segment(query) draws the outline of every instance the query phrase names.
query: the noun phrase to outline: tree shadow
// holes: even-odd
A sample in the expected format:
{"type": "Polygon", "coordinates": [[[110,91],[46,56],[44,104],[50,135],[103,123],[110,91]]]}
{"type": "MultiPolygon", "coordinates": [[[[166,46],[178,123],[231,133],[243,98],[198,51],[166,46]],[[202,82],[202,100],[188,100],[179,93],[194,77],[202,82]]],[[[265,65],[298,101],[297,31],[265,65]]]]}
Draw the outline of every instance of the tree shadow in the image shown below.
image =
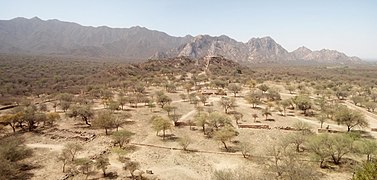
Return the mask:
{"type": "Polygon", "coordinates": [[[371,134],[370,132],[363,130],[351,130],[350,132],[360,136],[360,137],[365,138],[371,139],[375,139],[371,134]]]}
{"type": "Polygon", "coordinates": [[[235,153],[241,150],[239,148],[235,146],[231,146],[227,145],[228,147],[227,148],[229,149],[227,149],[224,147],[222,147],[220,148],[222,152],[233,153],[235,153]]]}
{"type": "Polygon", "coordinates": [[[119,177],[117,173],[118,172],[108,172],[105,177],[107,179],[117,179],[119,177]]]}
{"type": "Polygon", "coordinates": [[[140,147],[134,145],[128,144],[126,145],[121,149],[128,151],[126,152],[134,152],[140,149],[140,147]]]}
{"type": "Polygon", "coordinates": [[[178,137],[173,134],[168,134],[166,135],[165,136],[164,142],[165,141],[170,141],[174,142],[178,140],[180,138],[178,137]]]}
{"type": "Polygon", "coordinates": [[[136,123],[136,122],[132,120],[130,121],[125,121],[124,124],[127,125],[132,125],[136,123]]]}
{"type": "Polygon", "coordinates": [[[37,169],[41,169],[44,167],[40,165],[30,164],[26,164],[22,163],[24,164],[18,164],[19,168],[19,172],[15,174],[14,174],[13,178],[9,178],[12,179],[30,179],[35,175],[29,171],[32,171],[30,170],[37,169]]]}

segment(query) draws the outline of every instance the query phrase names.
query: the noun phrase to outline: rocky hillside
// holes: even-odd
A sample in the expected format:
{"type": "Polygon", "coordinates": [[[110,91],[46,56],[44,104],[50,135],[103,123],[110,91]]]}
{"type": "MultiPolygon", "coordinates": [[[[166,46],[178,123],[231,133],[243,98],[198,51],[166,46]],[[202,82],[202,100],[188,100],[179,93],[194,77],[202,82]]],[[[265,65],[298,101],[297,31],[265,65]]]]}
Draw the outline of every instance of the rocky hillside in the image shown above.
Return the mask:
{"type": "Polygon", "coordinates": [[[57,20],[50,20],[44,21],[36,17],[31,19],[21,18],[17,18],[10,20],[4,20],[0,21],[0,52],[5,53],[19,53],[67,55],[95,57],[112,57],[136,59],[145,59],[151,56],[156,52],[161,51],[166,51],[189,41],[192,37],[174,37],[162,32],[150,30],[142,27],[120,28],[111,28],[103,26],[99,27],[92,27],[82,26],[76,23],[64,22],[57,20]]]}
{"type": "Polygon", "coordinates": [[[193,58],[199,58],[209,56],[223,56],[226,58],[243,63],[281,63],[303,61],[303,63],[307,62],[326,63],[357,63],[361,62],[361,59],[354,57],[349,57],[343,53],[333,50],[324,49],[319,51],[312,51],[305,47],[301,47],[292,52],[289,52],[280,45],[274,41],[271,37],[255,38],[250,39],[247,43],[238,42],[226,36],[213,37],[206,35],[200,35],[193,38],[191,41],[184,45],[166,52],[160,52],[151,57],[153,59],[160,59],[179,56],[185,56],[193,58]]]}
{"type": "Polygon", "coordinates": [[[157,71],[162,73],[183,72],[190,72],[194,71],[199,72],[206,72],[211,74],[224,75],[229,75],[229,73],[242,73],[243,71],[248,72],[252,72],[247,66],[243,66],[236,62],[225,58],[221,56],[208,56],[194,59],[186,56],[181,56],[179,57],[170,58],[162,60],[150,60],[146,62],[138,64],[132,66],[143,71],[151,72],[155,72],[157,71]]]}
{"type": "Polygon", "coordinates": [[[328,63],[351,63],[360,62],[360,59],[356,57],[348,57],[343,53],[332,50],[328,50],[312,51],[304,47],[302,47],[292,52],[287,51],[270,37],[254,38],[245,43],[237,41],[229,37],[224,35],[216,37],[205,35],[178,37],[171,36],[163,32],[156,31],[141,27],[122,28],[94,27],[82,26],[78,24],[69,22],[64,22],[57,20],[48,20],[44,21],[36,17],[31,19],[21,18],[17,18],[10,20],[0,20],[0,53],[17,54],[50,55],[57,55],[83,57],[112,58],[117,58],[133,60],[158,59],[163,59],[177,57],[188,57],[194,59],[211,56],[221,56],[238,62],[247,63],[281,63],[298,61],[328,63]]]}

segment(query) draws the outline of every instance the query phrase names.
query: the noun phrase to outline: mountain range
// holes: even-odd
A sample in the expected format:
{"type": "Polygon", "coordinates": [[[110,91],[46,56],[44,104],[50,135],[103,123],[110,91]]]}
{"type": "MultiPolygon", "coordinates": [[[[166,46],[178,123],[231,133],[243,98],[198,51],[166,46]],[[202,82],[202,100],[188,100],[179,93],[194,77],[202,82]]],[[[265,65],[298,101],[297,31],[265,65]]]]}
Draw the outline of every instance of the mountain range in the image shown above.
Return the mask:
{"type": "Polygon", "coordinates": [[[152,30],[139,26],[128,28],[111,28],[104,26],[97,27],[83,26],[76,23],[59,21],[60,20],[42,20],[37,17],[29,19],[21,17],[9,20],[0,20],[0,53],[17,54],[52,55],[105,58],[117,58],[134,60],[161,59],[183,56],[195,59],[210,56],[222,56],[237,62],[248,63],[275,63],[299,61],[325,63],[359,63],[362,59],[355,57],[350,57],[340,52],[333,50],[324,49],[317,51],[313,51],[305,47],[301,47],[290,53],[270,37],[252,38],[247,43],[239,42],[227,36],[223,35],[217,37],[205,35],[178,37],[171,36],[163,32],[152,30]]]}

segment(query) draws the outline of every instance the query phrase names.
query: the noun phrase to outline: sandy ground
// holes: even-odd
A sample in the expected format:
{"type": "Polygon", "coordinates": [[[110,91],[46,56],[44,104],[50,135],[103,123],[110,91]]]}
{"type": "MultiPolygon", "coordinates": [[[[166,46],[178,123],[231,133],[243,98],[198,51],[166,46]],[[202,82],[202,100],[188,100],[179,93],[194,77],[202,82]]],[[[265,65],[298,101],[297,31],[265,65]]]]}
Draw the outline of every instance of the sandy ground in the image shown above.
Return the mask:
{"type": "MultiPolygon", "coordinates": [[[[136,147],[134,151],[130,151],[127,157],[141,164],[140,170],[152,170],[154,174],[150,178],[179,180],[186,179],[211,179],[214,170],[245,168],[257,177],[263,177],[266,172],[264,164],[268,160],[244,159],[239,151],[234,153],[224,152],[222,144],[212,139],[206,138],[199,127],[190,130],[189,127],[175,127],[166,133],[175,137],[163,141],[161,137],[156,136],[156,132],[151,128],[150,119],[153,115],[161,115],[166,117],[166,112],[161,110],[151,113],[149,109],[144,107],[134,109],[129,108],[132,115],[132,122],[122,127],[135,133],[129,145],[136,147]],[[181,148],[177,142],[177,139],[185,135],[189,135],[193,142],[188,148],[191,150],[196,150],[199,152],[187,152],[171,148],[181,148]]],[[[34,173],[33,179],[58,179],[64,175],[61,170],[63,164],[57,161],[57,156],[61,151],[65,143],[69,142],[80,143],[85,149],[77,155],[80,157],[93,157],[100,154],[105,151],[109,152],[110,165],[107,172],[117,172],[119,179],[125,179],[130,175],[128,171],[123,170],[123,165],[111,151],[112,146],[111,137],[104,135],[104,130],[92,129],[80,124],[77,120],[66,118],[62,112],[61,114],[63,118],[58,124],[57,131],[42,134],[26,133],[23,135],[27,141],[26,145],[34,150],[34,157],[30,160],[41,166],[31,171],[34,173]],[[86,134],[94,133],[97,136],[91,141],[81,141],[76,139],[62,138],[51,138],[56,136],[63,137],[70,137],[75,135],[74,131],[86,134]]],[[[268,124],[272,129],[241,129],[237,128],[239,135],[234,138],[232,142],[228,142],[229,146],[235,149],[238,145],[237,142],[249,142],[252,146],[252,156],[266,156],[266,149],[286,135],[294,132],[275,129],[275,127],[292,127],[296,122],[301,121],[308,123],[314,132],[319,128],[320,124],[315,118],[308,117],[304,117],[298,112],[289,112],[295,116],[281,116],[279,112],[273,112],[270,118],[275,121],[265,121],[259,109],[254,109],[242,98],[238,96],[236,111],[242,112],[244,116],[240,123],[245,124],[250,124],[254,121],[251,115],[256,112],[259,116],[257,120],[261,121],[261,124],[268,124]]],[[[177,112],[182,115],[179,121],[185,121],[192,120],[196,112],[194,105],[184,102],[179,99],[179,93],[171,94],[167,94],[173,98],[173,105],[178,107],[177,112]]],[[[322,179],[349,179],[352,175],[349,173],[332,171],[327,173],[322,179]]],[[[208,100],[215,105],[208,108],[219,111],[223,111],[218,102],[221,97],[212,95],[208,100]]],[[[332,128],[340,130],[345,130],[345,126],[340,126],[333,122],[325,122],[324,127],[328,125],[332,128]]],[[[377,126],[377,120],[374,115],[367,114],[368,120],[372,126],[377,126]]],[[[90,176],[89,179],[98,178],[102,177],[100,170],[95,174],[90,176]]],[[[94,109],[102,109],[103,105],[97,100],[94,109]]],[[[283,98],[291,96],[290,94],[283,94],[283,98]]],[[[246,91],[239,94],[246,95],[246,91]]],[[[353,105],[346,102],[351,108],[353,105]]]]}

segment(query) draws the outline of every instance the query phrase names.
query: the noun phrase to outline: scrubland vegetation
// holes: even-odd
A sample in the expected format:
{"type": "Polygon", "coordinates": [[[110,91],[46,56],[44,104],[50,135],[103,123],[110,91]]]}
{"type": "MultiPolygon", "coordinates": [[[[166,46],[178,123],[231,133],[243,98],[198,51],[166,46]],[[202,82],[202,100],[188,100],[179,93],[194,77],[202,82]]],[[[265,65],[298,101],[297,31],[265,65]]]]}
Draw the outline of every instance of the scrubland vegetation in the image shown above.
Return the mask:
{"type": "Polygon", "coordinates": [[[103,178],[134,179],[377,179],[377,88],[377,67],[370,66],[340,67],[321,66],[283,67],[266,66],[262,67],[246,67],[219,57],[195,61],[183,58],[160,61],[153,60],[138,64],[128,64],[120,62],[103,62],[52,57],[3,56],[0,60],[0,91],[1,115],[0,179],[90,179],[103,178]]]}

